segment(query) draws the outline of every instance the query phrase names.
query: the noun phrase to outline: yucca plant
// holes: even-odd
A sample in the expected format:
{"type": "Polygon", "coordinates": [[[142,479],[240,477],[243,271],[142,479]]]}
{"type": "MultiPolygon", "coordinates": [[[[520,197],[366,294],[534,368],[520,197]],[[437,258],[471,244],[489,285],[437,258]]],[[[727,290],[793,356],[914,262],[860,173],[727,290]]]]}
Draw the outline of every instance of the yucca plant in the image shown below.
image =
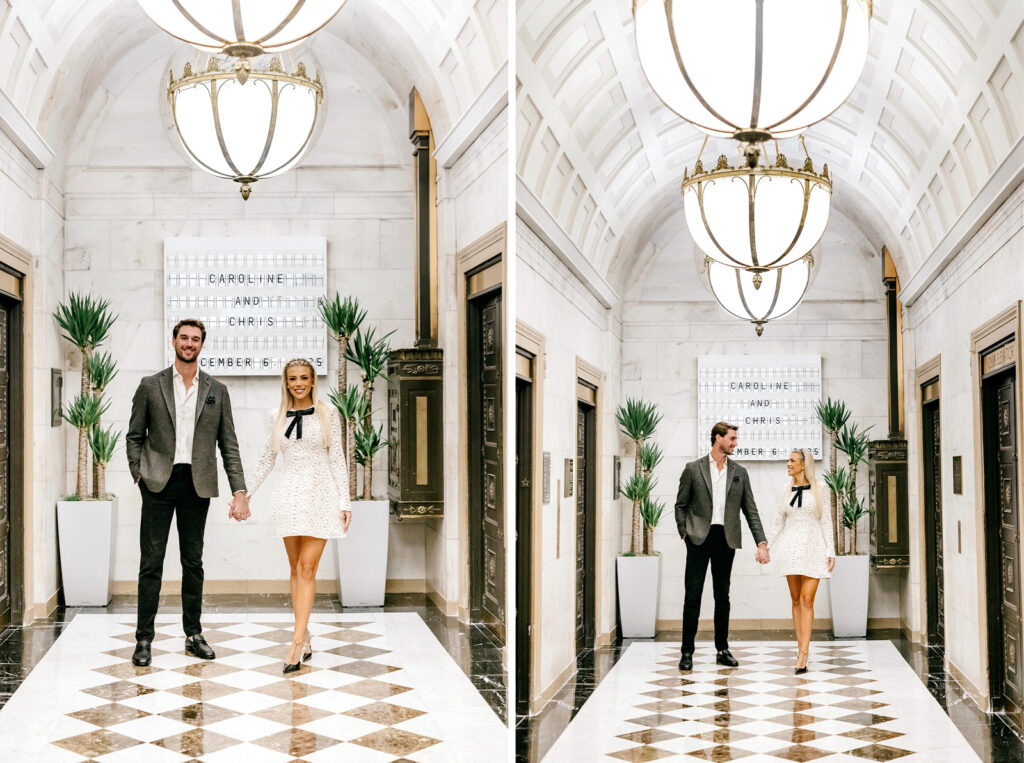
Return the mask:
{"type": "Polygon", "coordinates": [[[847,495],[843,507],[843,523],[845,527],[850,528],[851,532],[851,543],[850,554],[857,555],[857,524],[860,519],[871,512],[864,498],[856,498],[852,493],[847,495]]]}
{"type": "MultiPolygon", "coordinates": [[[[368,314],[353,297],[346,297],[343,301],[337,292],[332,299],[321,298],[317,301],[319,315],[338,345],[337,390],[348,390],[347,371],[348,360],[347,356],[349,342],[359,329],[368,314]]],[[[348,444],[348,420],[342,415],[341,420],[343,441],[348,444]]],[[[350,471],[350,484],[353,479],[351,475],[355,462],[349,458],[347,465],[350,471]]]]}
{"type": "Polygon", "coordinates": [[[90,394],[83,393],[76,396],[72,402],[60,411],[63,419],[79,430],[78,464],[75,496],[80,500],[86,497],[88,493],[88,459],[89,433],[96,425],[110,405],[102,399],[94,397],[90,394]]]}
{"type": "Polygon", "coordinates": [[[640,462],[641,470],[643,474],[651,474],[654,470],[661,462],[663,458],[663,454],[660,447],[657,443],[649,442],[641,446],[638,450],[638,458],[640,462]]]}
{"type": "Polygon", "coordinates": [[[81,386],[81,393],[86,394],[90,391],[88,361],[96,347],[106,339],[117,316],[110,312],[110,301],[76,293],[70,293],[66,303],[59,304],[53,316],[63,333],[64,337],[79,349],[82,357],[81,386]]]}
{"type": "MultiPolygon", "coordinates": [[[[115,361],[109,352],[97,352],[87,358],[86,363],[93,396],[98,398],[102,397],[106,389],[118,373],[115,361]]],[[[101,489],[99,484],[101,477],[101,467],[95,456],[94,451],[93,466],[93,484],[92,497],[99,499],[106,489],[101,489]]],[[[94,430],[101,426],[102,422],[98,421],[94,430]]]]}
{"type": "MultiPolygon", "coordinates": [[[[830,396],[826,401],[817,403],[815,410],[815,415],[828,432],[830,440],[829,469],[831,473],[835,473],[837,468],[837,442],[839,433],[846,424],[851,414],[842,401],[833,401],[830,396]]],[[[839,521],[838,509],[839,495],[834,491],[830,491],[830,509],[833,522],[834,544],[839,554],[845,547],[845,533],[839,521]]]]}
{"type": "Polygon", "coordinates": [[[641,507],[641,513],[644,526],[644,535],[643,554],[654,554],[654,548],[653,537],[654,531],[660,520],[665,508],[665,503],[648,497],[643,500],[641,507]]]}
{"type": "MultiPolygon", "coordinates": [[[[395,331],[391,331],[380,337],[376,337],[376,330],[372,327],[367,330],[359,329],[349,344],[347,358],[356,364],[360,369],[363,392],[366,402],[366,406],[363,413],[361,429],[368,434],[373,430],[371,413],[374,389],[377,378],[387,380],[385,373],[390,353],[388,339],[395,331]]],[[[364,500],[372,500],[372,482],[365,482],[372,478],[372,464],[368,467],[364,466],[364,500]]],[[[359,434],[357,430],[357,451],[359,434]]]]}
{"type": "Polygon", "coordinates": [[[359,386],[354,384],[348,386],[345,393],[340,393],[336,390],[330,390],[329,399],[336,409],[344,425],[343,435],[346,451],[346,462],[348,469],[349,495],[350,499],[354,499],[356,495],[356,480],[355,476],[356,456],[356,441],[355,437],[357,422],[362,421],[367,406],[365,398],[359,386]]]}
{"type": "Polygon", "coordinates": [[[363,467],[364,483],[362,496],[364,500],[372,500],[372,465],[375,454],[389,445],[388,441],[383,436],[383,425],[376,429],[357,427],[355,431],[355,459],[363,467]]]}
{"type": "MultiPolygon", "coordinates": [[[[856,499],[857,491],[857,473],[859,465],[867,460],[869,441],[868,433],[871,427],[861,431],[855,422],[844,426],[837,437],[836,448],[847,456],[849,467],[849,484],[848,495],[856,499]]],[[[851,534],[850,553],[856,554],[856,539],[857,529],[854,524],[851,534]]],[[[848,526],[844,520],[844,528],[848,526]]]]}
{"type": "Polygon", "coordinates": [[[106,495],[105,478],[105,468],[112,458],[122,432],[113,432],[113,424],[105,430],[97,425],[89,431],[89,445],[93,455],[93,462],[97,471],[94,481],[94,498],[102,498],[106,495]]]}
{"type": "MultiPolygon", "coordinates": [[[[634,441],[636,455],[634,473],[634,478],[640,477],[643,470],[641,452],[647,439],[651,437],[662,417],[655,405],[635,398],[631,398],[618,408],[616,418],[622,433],[634,441]]],[[[640,499],[625,496],[633,501],[630,554],[642,554],[642,521],[640,499]]]]}

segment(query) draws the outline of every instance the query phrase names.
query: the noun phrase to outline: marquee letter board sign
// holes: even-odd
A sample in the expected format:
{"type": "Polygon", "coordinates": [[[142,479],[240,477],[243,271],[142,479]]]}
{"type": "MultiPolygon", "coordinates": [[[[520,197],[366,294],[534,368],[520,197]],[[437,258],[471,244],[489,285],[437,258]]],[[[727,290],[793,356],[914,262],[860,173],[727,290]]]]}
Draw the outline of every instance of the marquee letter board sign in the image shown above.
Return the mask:
{"type": "Polygon", "coordinates": [[[284,363],[296,357],[308,358],[319,376],[327,373],[327,331],[317,312],[317,301],[326,291],[326,239],[322,237],[176,237],[164,239],[164,321],[168,340],[164,361],[170,366],[174,358],[169,339],[174,325],[183,318],[198,318],[206,325],[207,337],[198,361],[201,369],[216,376],[259,376],[280,374],[284,363]]]}
{"type": "Polygon", "coordinates": [[[823,432],[814,412],[821,397],[821,355],[723,355],[698,357],[698,433],[697,454],[706,454],[710,448],[710,430],[717,421],[738,425],[738,443],[733,455],[737,460],[787,460],[792,448],[808,448],[820,460],[823,452],[823,432]]]}

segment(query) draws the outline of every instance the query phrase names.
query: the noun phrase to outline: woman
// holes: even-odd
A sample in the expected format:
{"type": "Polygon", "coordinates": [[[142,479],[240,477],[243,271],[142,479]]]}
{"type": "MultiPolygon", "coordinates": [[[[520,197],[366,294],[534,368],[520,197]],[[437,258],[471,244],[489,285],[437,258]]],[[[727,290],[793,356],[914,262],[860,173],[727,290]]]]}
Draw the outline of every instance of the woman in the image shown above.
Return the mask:
{"type": "MultiPolygon", "coordinates": [[[[282,374],[282,393],[280,407],[270,413],[268,440],[258,462],[248,495],[252,496],[273,469],[279,451],[284,455],[284,471],[273,494],[270,521],[272,531],[283,539],[290,566],[290,587],[295,622],[292,642],[282,671],[287,674],[295,671],[312,655],[308,622],[314,599],[316,573],[327,539],[345,536],[351,521],[347,469],[339,419],[316,395],[316,372],[306,359],[295,359],[287,363],[282,374]]],[[[248,517],[232,509],[228,516],[241,520],[248,517]]]]}
{"type": "Polygon", "coordinates": [[[799,675],[806,672],[813,617],[814,600],[820,579],[829,577],[833,569],[835,555],[831,515],[824,503],[825,485],[815,479],[813,454],[808,450],[793,449],[788,459],[787,470],[790,479],[786,486],[780,509],[769,535],[768,548],[778,567],[779,574],[787,577],[792,603],[792,612],[798,646],[798,659],[795,673],[799,675]]]}

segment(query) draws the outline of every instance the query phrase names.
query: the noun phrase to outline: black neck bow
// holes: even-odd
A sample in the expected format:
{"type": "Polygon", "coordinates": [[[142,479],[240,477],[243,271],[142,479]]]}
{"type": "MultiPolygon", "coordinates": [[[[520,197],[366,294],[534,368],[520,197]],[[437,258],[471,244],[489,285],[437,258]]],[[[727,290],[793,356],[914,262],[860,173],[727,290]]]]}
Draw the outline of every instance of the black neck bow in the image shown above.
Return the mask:
{"type": "Polygon", "coordinates": [[[794,494],[789,504],[791,506],[802,507],[802,498],[804,491],[810,490],[810,484],[805,485],[793,486],[791,489],[794,494]]]}
{"type": "Polygon", "coordinates": [[[296,440],[302,439],[303,430],[302,429],[302,422],[303,416],[314,414],[314,406],[303,410],[290,410],[286,412],[286,416],[293,419],[285,432],[285,437],[290,438],[294,429],[296,432],[296,440]]]}

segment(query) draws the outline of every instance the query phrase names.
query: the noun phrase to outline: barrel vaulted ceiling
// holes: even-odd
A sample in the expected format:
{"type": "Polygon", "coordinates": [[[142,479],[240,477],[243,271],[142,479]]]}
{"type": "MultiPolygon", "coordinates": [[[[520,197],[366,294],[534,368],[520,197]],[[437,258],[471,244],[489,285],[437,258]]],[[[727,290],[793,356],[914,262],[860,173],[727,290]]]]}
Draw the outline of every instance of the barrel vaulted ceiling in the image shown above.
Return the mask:
{"type": "MultiPolygon", "coordinates": [[[[1014,0],[875,0],[868,59],[860,80],[847,102],[824,122],[807,130],[806,143],[817,164],[825,160],[835,176],[834,205],[858,224],[874,246],[886,245],[893,254],[904,282],[916,274],[992,175],[1006,163],[1018,160],[1024,120],[1024,3],[1014,0]]],[[[520,186],[525,186],[594,269],[616,289],[625,286],[633,260],[665,221],[682,216],[679,187],[684,167],[692,167],[705,137],[660,103],[645,80],[636,53],[630,0],[520,0],[518,5],[517,170],[520,186]]],[[[727,141],[711,143],[704,156],[735,150],[727,141]]],[[[709,29],[706,33],[726,37],[727,29],[709,29]]]]}
{"type": "MultiPolygon", "coordinates": [[[[0,127],[17,135],[17,141],[39,167],[47,165],[74,133],[76,123],[94,107],[109,75],[127,60],[167,54],[177,44],[154,25],[133,0],[0,0],[0,127]]],[[[331,34],[357,50],[396,86],[417,86],[430,112],[435,132],[441,141],[502,69],[506,60],[507,5],[497,0],[350,0],[314,41],[319,46],[331,34]]]]}

